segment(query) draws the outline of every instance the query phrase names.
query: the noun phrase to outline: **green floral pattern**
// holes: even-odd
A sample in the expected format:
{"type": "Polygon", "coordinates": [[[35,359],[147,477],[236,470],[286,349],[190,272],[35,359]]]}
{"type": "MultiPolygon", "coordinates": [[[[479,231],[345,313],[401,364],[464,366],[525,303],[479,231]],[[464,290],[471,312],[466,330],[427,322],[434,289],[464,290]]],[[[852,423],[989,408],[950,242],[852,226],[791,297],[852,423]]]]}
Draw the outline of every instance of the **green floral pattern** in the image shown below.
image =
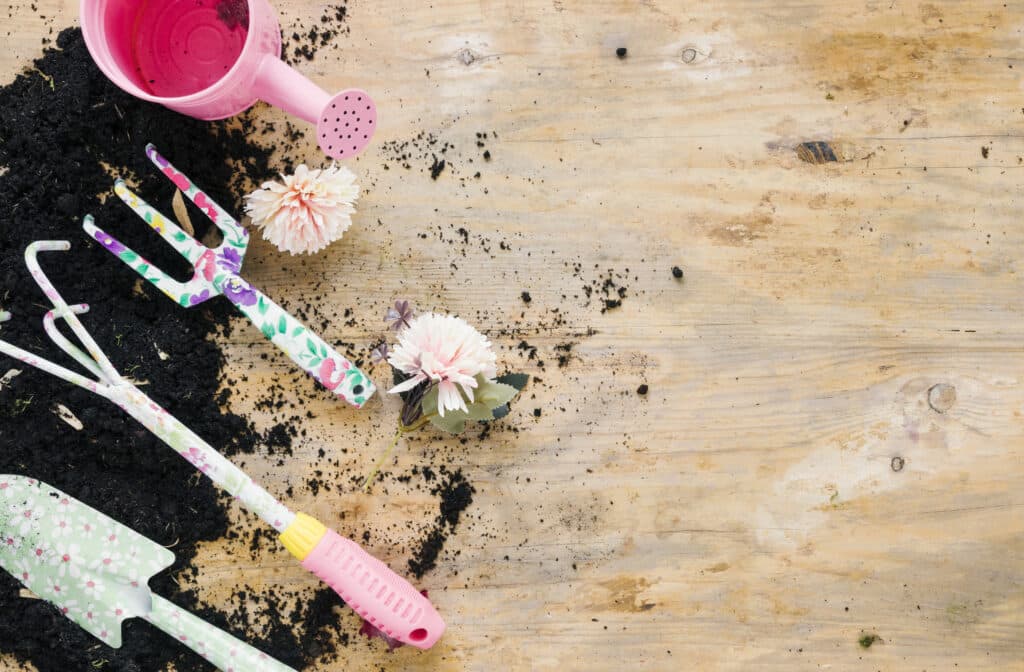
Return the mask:
{"type": "Polygon", "coordinates": [[[150,592],[148,580],[174,563],[174,553],[45,483],[24,476],[0,475],[0,565],[38,596],[54,604],[62,614],[111,647],[118,648],[122,643],[121,622],[132,617],[144,618],[177,639],[226,672],[260,671],[285,672],[292,669],[150,592]]]}

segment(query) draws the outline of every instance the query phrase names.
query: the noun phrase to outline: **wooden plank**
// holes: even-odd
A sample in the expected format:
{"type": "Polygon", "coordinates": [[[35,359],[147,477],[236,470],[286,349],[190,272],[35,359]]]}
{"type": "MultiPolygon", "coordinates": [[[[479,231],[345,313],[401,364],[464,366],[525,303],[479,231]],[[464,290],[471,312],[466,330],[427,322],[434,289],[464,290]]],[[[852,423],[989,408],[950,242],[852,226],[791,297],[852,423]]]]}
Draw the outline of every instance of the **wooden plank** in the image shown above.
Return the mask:
{"type": "MultiPolygon", "coordinates": [[[[351,0],[348,37],[301,67],[328,88],[357,84],[377,95],[382,120],[379,140],[354,166],[368,189],[356,227],[328,253],[304,262],[279,256],[259,240],[246,266],[254,282],[276,297],[375,317],[396,297],[466,316],[493,335],[509,368],[525,368],[541,378],[507,427],[467,446],[449,442],[478,489],[468,523],[450,543],[456,551],[423,581],[450,624],[447,636],[431,653],[351,646],[331,669],[664,669],[769,670],[1024,669],[1023,356],[1021,181],[1024,150],[1019,2],[759,2],[460,0],[429,4],[351,0]],[[419,159],[403,170],[383,143],[412,139],[422,130],[455,144],[447,170],[433,181],[419,159]],[[621,307],[603,312],[582,290],[609,272],[627,292],[621,307]],[[543,371],[516,348],[522,339],[537,347],[543,371]],[[568,366],[557,367],[555,345],[574,343],[568,366]],[[489,132],[490,162],[474,147],[477,132],[489,132]],[[866,632],[881,638],[866,650],[857,641],[866,632]],[[685,282],[670,276],[673,264],[685,268],[685,282]]],[[[394,567],[405,565],[410,520],[426,520],[432,502],[413,491],[363,496],[346,487],[316,497],[297,490],[295,501],[350,531],[385,530],[396,536],[375,547],[394,567]]],[[[293,482],[321,447],[355,467],[372,463],[398,405],[389,398],[360,413],[324,400],[288,472],[293,482]]],[[[198,558],[200,591],[214,604],[227,599],[239,581],[313,585],[301,570],[271,552],[252,561],[227,545],[212,545],[198,558]]],[[[253,330],[239,328],[223,344],[252,393],[272,378],[306,384],[253,330]]],[[[51,22],[20,5],[12,10],[2,71],[8,76],[28,61],[51,22]]],[[[332,324],[327,335],[368,346],[378,335],[363,318],[353,327],[332,324]]],[[[318,17],[326,4],[279,0],[284,23],[318,17]]],[[[75,2],[38,0],[39,12],[60,27],[73,19],[75,2]]],[[[442,439],[431,435],[399,453],[395,469],[408,469],[442,439]]],[[[269,416],[240,400],[236,408],[269,425],[269,416]]],[[[249,466],[278,479],[281,471],[252,457],[249,466]]]]}

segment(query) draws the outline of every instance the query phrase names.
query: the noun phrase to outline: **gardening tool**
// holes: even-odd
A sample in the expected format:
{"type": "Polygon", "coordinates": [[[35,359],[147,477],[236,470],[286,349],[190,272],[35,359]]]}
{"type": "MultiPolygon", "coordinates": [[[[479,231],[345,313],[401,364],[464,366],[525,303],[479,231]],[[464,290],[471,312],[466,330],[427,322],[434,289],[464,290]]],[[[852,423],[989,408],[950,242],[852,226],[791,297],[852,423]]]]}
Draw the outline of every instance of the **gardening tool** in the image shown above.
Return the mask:
{"type": "MultiPolygon", "coordinates": [[[[45,276],[36,259],[38,251],[66,251],[71,247],[67,241],[38,241],[29,245],[25,253],[26,262],[35,280],[55,307],[44,315],[43,325],[50,339],[96,378],[89,378],[0,340],[0,352],[103,396],[119,406],[247,508],[279,532],[282,543],[303,565],[333,588],[353,610],[391,639],[423,649],[429,648],[439,639],[446,626],[428,599],[377,559],[373,558],[356,543],[341,536],[309,516],[291,511],[135,386],[120,376],[76,316],[88,312],[87,304],[68,305],[45,276]],[[89,354],[85,353],[62,334],[55,323],[62,318],[89,354]]],[[[0,322],[10,319],[10,313],[0,313],[0,322]]]]}
{"type": "Polygon", "coordinates": [[[200,243],[127,188],[122,179],[115,182],[115,193],[196,268],[193,277],[187,284],[174,280],[95,225],[92,216],[85,217],[83,226],[86,232],[112,253],[182,306],[191,307],[220,294],[226,296],[239,310],[259,327],[264,335],[279,347],[297,364],[327,388],[357,407],[361,407],[375,391],[374,383],[344,357],[238,275],[248,246],[248,232],[233,218],[150,146],[145,150],[153,163],[214,222],[224,235],[222,244],[213,250],[200,243]]]}
{"type": "Polygon", "coordinates": [[[0,475],[0,489],[6,505],[0,509],[0,565],[36,595],[57,607],[62,614],[111,647],[121,648],[123,620],[139,616],[185,645],[223,671],[296,672],[285,665],[150,591],[148,580],[174,563],[175,555],[166,548],[49,485],[22,475],[0,475]]]}
{"type": "Polygon", "coordinates": [[[131,95],[200,119],[211,120],[237,115],[260,99],[316,125],[318,144],[327,155],[337,159],[358,155],[367,145],[377,125],[376,104],[362,89],[346,89],[333,97],[281,60],[281,32],[275,11],[266,0],[80,0],[80,20],[86,44],[97,65],[112,82],[131,95]]]}

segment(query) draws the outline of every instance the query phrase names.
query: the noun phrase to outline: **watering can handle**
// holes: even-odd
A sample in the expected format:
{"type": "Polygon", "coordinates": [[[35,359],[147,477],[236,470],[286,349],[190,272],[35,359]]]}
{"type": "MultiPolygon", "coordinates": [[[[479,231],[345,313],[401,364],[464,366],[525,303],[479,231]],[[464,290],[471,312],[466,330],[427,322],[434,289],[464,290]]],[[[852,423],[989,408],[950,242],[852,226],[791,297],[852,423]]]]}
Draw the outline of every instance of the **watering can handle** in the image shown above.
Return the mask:
{"type": "Polygon", "coordinates": [[[255,80],[253,86],[254,94],[260,99],[310,123],[316,125],[322,110],[332,100],[330,95],[299,72],[276,56],[268,54],[263,56],[257,68],[255,80]]]}
{"type": "Polygon", "coordinates": [[[161,597],[152,594],[152,610],[144,616],[148,621],[194,651],[224,672],[296,672],[293,668],[287,666],[264,653],[221,630],[161,597]]]}

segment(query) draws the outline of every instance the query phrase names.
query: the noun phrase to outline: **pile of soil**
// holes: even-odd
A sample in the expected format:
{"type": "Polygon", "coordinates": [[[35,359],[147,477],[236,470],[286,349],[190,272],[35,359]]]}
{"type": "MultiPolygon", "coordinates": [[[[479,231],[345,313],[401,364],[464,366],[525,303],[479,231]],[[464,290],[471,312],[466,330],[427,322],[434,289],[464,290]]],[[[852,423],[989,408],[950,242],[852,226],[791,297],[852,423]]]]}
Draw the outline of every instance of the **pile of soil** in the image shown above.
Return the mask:
{"type": "MultiPolygon", "coordinates": [[[[443,550],[449,535],[454,533],[458,526],[461,514],[472,502],[472,496],[476,489],[466,480],[461,470],[448,474],[446,468],[442,467],[443,482],[430,490],[432,494],[440,497],[439,512],[434,522],[416,548],[412,559],[408,560],[408,569],[418,579],[436,566],[437,558],[443,550]]],[[[427,468],[423,470],[425,480],[430,481],[434,478],[433,471],[427,468]]]]}
{"type": "MultiPolygon", "coordinates": [[[[155,205],[169,214],[174,187],[149,164],[142,149],[150,141],[223,205],[239,211],[238,198],[252,182],[273,177],[272,149],[248,141],[251,123],[247,117],[219,123],[201,122],[135,99],[115,88],[94,66],[78,29],[61,31],[55,45],[12,83],[0,89],[0,303],[15,319],[0,326],[0,338],[73,368],[74,364],[45,337],[41,321],[47,302],[24,266],[23,251],[32,240],[69,240],[71,251],[41,255],[42,266],[68,303],[88,302],[92,310],[81,319],[121,373],[145,383],[144,391],[225,454],[288,449],[289,433],[277,431],[266,442],[244,418],[220,411],[218,389],[222,356],[210,335],[228,328],[232,308],[227,301],[212,301],[193,309],[180,309],[87,237],[80,225],[82,215],[92,213],[97,223],[177,277],[188,278],[191,268],[111,194],[113,175],[125,176],[155,205]]],[[[0,391],[0,471],[42,479],[175,551],[177,564],[151,582],[154,591],[245,638],[247,621],[197,607],[195,595],[180,588],[171,576],[190,565],[198,542],[226,536],[228,502],[208,480],[196,478],[194,469],[111,403],[14,360],[0,357],[0,379],[12,368],[23,372],[4,382],[0,391]],[[55,415],[56,404],[64,405],[85,427],[78,431],[55,415]]],[[[94,669],[155,671],[172,662],[179,672],[213,669],[196,655],[138,619],[125,622],[125,644],[119,651],[103,647],[45,602],[19,597],[19,583],[0,571],[0,650],[47,672],[94,669]]],[[[326,588],[304,607],[262,630],[261,646],[278,659],[300,669],[333,645],[325,634],[338,626],[333,610],[342,601],[326,588]]],[[[201,238],[210,223],[195,209],[191,218],[201,238]]]]}
{"type": "MultiPolygon", "coordinates": [[[[74,369],[76,365],[46,337],[41,320],[48,303],[24,266],[23,251],[32,240],[70,240],[71,251],[40,256],[44,271],[69,303],[88,302],[92,310],[81,319],[119,371],[143,384],[143,390],[227,456],[257,452],[287,459],[294,441],[302,441],[305,400],[324,393],[311,385],[298,390],[279,386],[263,391],[256,408],[273,408],[276,425],[261,434],[244,418],[221,410],[230,404],[234,382],[221,377],[223,358],[212,336],[230,332],[234,310],[227,301],[214,300],[188,310],[178,307],[88,237],[81,229],[81,217],[89,212],[103,228],[181,281],[193,270],[112,194],[113,178],[120,175],[162,212],[172,213],[173,186],[147,161],[143,149],[149,141],[230,211],[241,212],[240,197],[254,184],[292,170],[291,148],[307,149],[303,131],[287,123],[282,132],[248,114],[223,122],[198,121],[133,98],[111,84],[93,64],[78,29],[66,29],[35,63],[0,91],[0,308],[13,312],[14,320],[0,325],[0,338],[74,369]]],[[[329,587],[302,597],[285,589],[254,591],[243,585],[227,613],[201,606],[195,593],[180,586],[173,576],[188,580],[198,543],[238,535],[228,527],[228,500],[208,480],[196,477],[193,468],[110,402],[14,360],[0,356],[0,473],[24,474],[45,481],[174,550],[177,564],[151,581],[153,590],[298,669],[338,657],[337,646],[348,646],[353,634],[342,629],[338,613],[343,603],[329,587]],[[56,415],[59,404],[83,426],[77,429],[56,415]]],[[[172,666],[179,672],[214,669],[191,651],[137,618],[126,622],[122,649],[105,648],[45,602],[19,597],[20,583],[0,571],[0,650],[45,672],[72,670],[155,671],[172,666]]],[[[461,471],[449,471],[450,451],[430,451],[415,489],[428,489],[439,502],[434,520],[408,523],[420,533],[409,551],[409,570],[418,578],[435,567],[446,547],[475,491],[461,471]]],[[[356,488],[365,474],[360,470],[340,473],[337,461],[322,453],[305,487],[314,492],[347,482],[356,488]]],[[[217,234],[203,214],[188,204],[197,239],[217,234]]],[[[308,305],[296,313],[311,325],[337,318],[308,305]]],[[[258,530],[242,533],[254,550],[277,542],[258,530]]],[[[299,46],[322,47],[324,29],[315,38],[296,33],[299,46]]],[[[380,480],[409,487],[410,475],[385,472],[380,480]]],[[[343,4],[323,16],[322,25],[343,20],[343,4]]],[[[492,241],[483,238],[473,242],[489,254],[492,241]]],[[[354,359],[351,344],[335,343],[354,359]]],[[[345,326],[355,326],[348,309],[344,312],[345,326]]],[[[460,228],[460,242],[469,245],[469,234],[460,228]]]]}

